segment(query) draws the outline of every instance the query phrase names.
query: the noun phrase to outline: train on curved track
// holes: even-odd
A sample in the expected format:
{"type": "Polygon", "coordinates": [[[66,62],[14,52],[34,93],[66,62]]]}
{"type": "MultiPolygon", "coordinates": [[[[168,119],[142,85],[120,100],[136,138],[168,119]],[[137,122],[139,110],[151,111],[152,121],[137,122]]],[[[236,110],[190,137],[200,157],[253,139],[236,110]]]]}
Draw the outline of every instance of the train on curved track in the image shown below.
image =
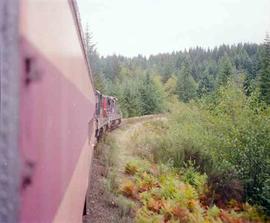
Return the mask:
{"type": "Polygon", "coordinates": [[[97,138],[101,137],[104,132],[117,126],[121,121],[121,113],[117,105],[117,99],[111,96],[106,96],[95,90],[90,67],[86,50],[77,7],[75,0],[0,0],[0,109],[1,113],[0,120],[0,222],[10,223],[17,222],[29,223],[66,222],[82,222],[82,217],[89,180],[89,174],[94,146],[97,138]]]}

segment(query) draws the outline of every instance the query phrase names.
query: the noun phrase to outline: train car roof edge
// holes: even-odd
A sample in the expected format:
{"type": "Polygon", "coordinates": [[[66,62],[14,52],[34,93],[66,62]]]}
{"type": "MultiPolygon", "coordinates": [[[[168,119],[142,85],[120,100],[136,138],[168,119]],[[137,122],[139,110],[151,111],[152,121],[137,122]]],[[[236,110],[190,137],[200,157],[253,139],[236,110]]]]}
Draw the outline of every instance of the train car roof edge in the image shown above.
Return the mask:
{"type": "Polygon", "coordinates": [[[93,87],[93,88],[95,92],[95,86],[92,73],[91,67],[88,56],[87,55],[87,50],[85,45],[85,41],[83,36],[83,30],[81,24],[81,20],[79,12],[78,5],[76,0],[68,0],[70,4],[75,21],[77,25],[78,33],[79,36],[81,41],[81,45],[85,59],[87,66],[89,74],[89,77],[93,87]]]}

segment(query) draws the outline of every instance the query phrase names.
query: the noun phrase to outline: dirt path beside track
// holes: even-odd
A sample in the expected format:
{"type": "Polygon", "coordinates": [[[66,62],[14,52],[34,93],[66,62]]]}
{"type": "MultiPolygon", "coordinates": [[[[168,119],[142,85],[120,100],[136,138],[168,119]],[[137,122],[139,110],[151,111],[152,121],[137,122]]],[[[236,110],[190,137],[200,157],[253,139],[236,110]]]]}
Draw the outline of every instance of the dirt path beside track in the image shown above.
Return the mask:
{"type": "MultiPolygon", "coordinates": [[[[96,150],[95,151],[91,169],[89,191],[87,199],[88,199],[88,204],[87,211],[88,215],[85,218],[84,223],[126,223],[133,222],[131,217],[127,216],[123,217],[119,209],[115,203],[113,199],[106,191],[104,187],[104,181],[106,178],[107,169],[102,156],[103,153],[110,149],[101,143],[101,147],[96,150]]],[[[150,120],[157,119],[161,116],[145,116],[147,117],[142,117],[127,119],[123,120],[121,126],[109,133],[108,132],[109,136],[113,138],[118,147],[117,154],[117,163],[115,164],[115,168],[118,173],[116,174],[121,175],[124,171],[124,167],[127,160],[133,156],[132,151],[130,146],[130,138],[135,131],[144,123],[150,120]]]]}

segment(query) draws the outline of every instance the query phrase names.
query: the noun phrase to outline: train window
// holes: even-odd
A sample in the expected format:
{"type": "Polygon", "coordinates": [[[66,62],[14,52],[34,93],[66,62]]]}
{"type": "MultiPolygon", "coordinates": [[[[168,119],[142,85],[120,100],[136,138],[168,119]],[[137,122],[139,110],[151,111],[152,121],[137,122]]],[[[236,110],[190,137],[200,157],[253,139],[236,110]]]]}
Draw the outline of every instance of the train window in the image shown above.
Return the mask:
{"type": "Polygon", "coordinates": [[[111,105],[111,112],[114,113],[115,111],[115,100],[113,98],[111,105]]]}
{"type": "Polygon", "coordinates": [[[107,99],[108,109],[107,107],[108,112],[111,112],[111,102],[110,98],[107,99]]]}
{"type": "Polygon", "coordinates": [[[98,92],[96,92],[96,101],[97,99],[96,104],[96,114],[97,116],[100,115],[100,112],[102,100],[102,95],[98,92]]]}

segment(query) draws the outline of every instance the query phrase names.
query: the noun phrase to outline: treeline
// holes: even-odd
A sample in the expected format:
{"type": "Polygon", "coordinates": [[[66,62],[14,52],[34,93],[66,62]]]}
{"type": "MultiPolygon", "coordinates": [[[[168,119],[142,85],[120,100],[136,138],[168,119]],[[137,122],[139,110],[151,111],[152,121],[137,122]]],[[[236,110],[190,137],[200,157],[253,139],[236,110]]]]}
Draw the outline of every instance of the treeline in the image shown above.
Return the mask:
{"type": "Polygon", "coordinates": [[[118,97],[124,116],[128,117],[148,114],[161,112],[167,109],[166,101],[170,95],[176,95],[180,101],[186,102],[196,99],[215,91],[230,78],[239,83],[244,90],[246,95],[250,95],[260,84],[260,74],[262,73],[264,56],[264,46],[256,44],[240,44],[231,46],[225,45],[211,49],[196,48],[183,51],[153,55],[148,58],[140,55],[136,57],[130,58],[116,55],[104,57],[99,55],[96,50],[94,45],[91,45],[91,37],[89,37],[89,55],[94,76],[96,88],[107,94],[112,94],[118,97]]]}
{"type": "Polygon", "coordinates": [[[126,117],[170,111],[169,124],[165,129],[163,134],[154,139],[147,148],[152,148],[152,153],[156,156],[155,160],[165,162],[173,162],[173,166],[180,168],[191,160],[197,170],[207,174],[210,187],[211,204],[227,203],[233,200],[240,202],[247,202],[261,206],[263,211],[269,216],[270,203],[270,112],[270,39],[267,35],[264,44],[241,44],[230,46],[225,45],[207,50],[198,47],[190,50],[163,54],[153,55],[148,58],[141,56],[130,58],[115,55],[101,58],[89,40],[89,55],[94,75],[96,88],[103,92],[118,97],[121,109],[126,117]]]}
{"type": "Polygon", "coordinates": [[[150,149],[156,162],[172,163],[175,168],[181,168],[191,161],[199,172],[207,174],[208,178],[210,204],[220,204],[229,205],[231,201],[246,202],[259,206],[264,213],[270,216],[270,137],[270,37],[266,37],[264,44],[241,44],[230,46],[225,45],[207,50],[198,47],[190,50],[153,55],[148,58],[141,56],[130,58],[115,55],[103,57],[98,54],[88,35],[88,47],[96,88],[107,94],[118,97],[123,115],[127,117],[164,112],[169,111],[169,121],[163,132],[146,140],[150,144],[145,147],[150,149]]]}

